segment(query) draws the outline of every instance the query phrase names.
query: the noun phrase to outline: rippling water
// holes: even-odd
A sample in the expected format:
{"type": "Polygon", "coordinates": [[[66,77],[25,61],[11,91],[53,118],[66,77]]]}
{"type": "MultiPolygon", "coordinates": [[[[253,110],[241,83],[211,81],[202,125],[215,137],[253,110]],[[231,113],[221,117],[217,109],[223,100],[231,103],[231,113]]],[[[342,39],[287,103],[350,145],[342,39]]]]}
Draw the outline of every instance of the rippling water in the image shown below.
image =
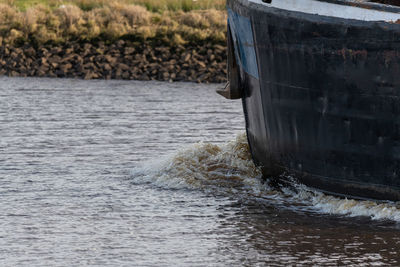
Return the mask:
{"type": "Polygon", "coordinates": [[[0,78],[0,202],[0,266],[173,266],[208,266],[321,265],[400,265],[400,205],[396,203],[380,203],[339,199],[314,192],[303,186],[275,190],[262,181],[260,174],[251,161],[244,131],[244,124],[240,101],[227,101],[215,95],[216,85],[120,81],[88,81],[45,79],[22,79],[0,78]]]}

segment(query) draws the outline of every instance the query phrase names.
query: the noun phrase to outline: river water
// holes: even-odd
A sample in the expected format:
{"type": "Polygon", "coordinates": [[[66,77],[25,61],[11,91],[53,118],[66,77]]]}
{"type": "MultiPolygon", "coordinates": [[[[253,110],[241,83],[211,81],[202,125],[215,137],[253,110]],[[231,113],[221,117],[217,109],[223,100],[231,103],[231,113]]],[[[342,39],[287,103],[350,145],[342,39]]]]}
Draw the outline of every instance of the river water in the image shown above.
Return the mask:
{"type": "Polygon", "coordinates": [[[240,101],[227,101],[213,93],[218,85],[124,81],[87,81],[60,79],[0,78],[0,266],[193,266],[344,265],[400,265],[400,204],[346,200],[323,195],[300,185],[278,191],[268,187],[260,178],[260,174],[251,161],[244,131],[244,123],[240,101]]]}

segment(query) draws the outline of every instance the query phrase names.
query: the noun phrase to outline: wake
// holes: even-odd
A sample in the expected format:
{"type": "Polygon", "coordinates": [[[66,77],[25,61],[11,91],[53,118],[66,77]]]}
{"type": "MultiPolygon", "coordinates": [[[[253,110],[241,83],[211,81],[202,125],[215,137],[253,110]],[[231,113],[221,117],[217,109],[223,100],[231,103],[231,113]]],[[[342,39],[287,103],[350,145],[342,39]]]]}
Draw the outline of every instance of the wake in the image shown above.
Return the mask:
{"type": "Polygon", "coordinates": [[[197,143],[179,150],[173,154],[156,161],[148,161],[132,170],[132,177],[135,183],[150,183],[166,189],[185,189],[202,190],[240,196],[242,198],[261,199],[275,203],[280,203],[284,202],[288,205],[299,206],[319,213],[352,217],[364,216],[374,220],[391,220],[400,223],[400,203],[380,203],[372,201],[345,199],[327,195],[300,184],[293,184],[289,187],[278,188],[268,185],[268,181],[263,181],[261,172],[253,163],[245,134],[240,134],[234,140],[221,145],[206,143],[197,143]]]}

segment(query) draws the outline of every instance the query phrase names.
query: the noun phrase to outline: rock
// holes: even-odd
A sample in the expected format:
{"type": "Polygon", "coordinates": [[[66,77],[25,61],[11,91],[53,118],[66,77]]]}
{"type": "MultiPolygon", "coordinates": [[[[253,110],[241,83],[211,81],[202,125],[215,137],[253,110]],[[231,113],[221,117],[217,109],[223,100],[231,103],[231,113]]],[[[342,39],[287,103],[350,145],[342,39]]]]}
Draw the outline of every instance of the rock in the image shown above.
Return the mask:
{"type": "Polygon", "coordinates": [[[43,66],[42,64],[39,68],[39,70],[44,71],[42,72],[47,72],[49,70],[49,66],[45,64],[43,66]]]}
{"type": "Polygon", "coordinates": [[[86,56],[84,60],[87,62],[94,62],[95,58],[95,56],[86,56]]]}
{"type": "Polygon", "coordinates": [[[99,55],[95,56],[95,57],[93,61],[96,63],[101,63],[105,62],[105,60],[104,55],[99,55]]]}
{"type": "Polygon", "coordinates": [[[100,55],[104,55],[105,52],[103,47],[99,48],[97,48],[96,51],[96,53],[100,55]]]}
{"type": "Polygon", "coordinates": [[[90,63],[92,62],[88,63],[87,63],[83,65],[83,68],[87,70],[93,70],[97,67],[93,64],[95,63],[90,63]]]}
{"type": "Polygon", "coordinates": [[[10,77],[18,77],[19,75],[19,73],[13,70],[14,71],[10,71],[8,75],[10,77]]]}
{"type": "Polygon", "coordinates": [[[110,55],[105,55],[104,57],[107,62],[113,65],[117,62],[117,59],[113,57],[110,55]]]}
{"type": "Polygon", "coordinates": [[[36,76],[40,77],[44,77],[46,75],[47,71],[47,70],[43,68],[39,68],[35,73],[36,76]]]}
{"type": "Polygon", "coordinates": [[[108,54],[114,56],[115,57],[119,57],[120,55],[120,51],[117,49],[113,49],[109,51],[108,54]]]}
{"type": "Polygon", "coordinates": [[[197,64],[201,69],[205,69],[206,68],[206,64],[204,62],[200,61],[198,61],[197,64]]]}
{"type": "Polygon", "coordinates": [[[12,51],[10,56],[12,56],[10,57],[14,59],[14,60],[18,58],[19,57],[21,52],[19,53],[15,52],[17,51],[12,51]]]}
{"type": "Polygon", "coordinates": [[[215,53],[222,53],[227,51],[227,48],[220,45],[214,45],[214,49],[215,53]]]}
{"type": "Polygon", "coordinates": [[[58,64],[62,61],[60,56],[56,55],[54,55],[50,57],[46,60],[51,64],[55,63],[58,64]]]}
{"type": "Polygon", "coordinates": [[[7,45],[5,48],[4,46],[4,55],[8,56],[10,53],[10,49],[7,45]]]}
{"type": "Polygon", "coordinates": [[[125,41],[123,40],[118,40],[120,41],[117,41],[116,45],[118,45],[116,46],[120,48],[124,47],[125,43],[125,41]]]}
{"type": "Polygon", "coordinates": [[[72,68],[72,64],[68,63],[60,65],[60,70],[63,70],[61,71],[66,72],[72,68]]]}
{"type": "Polygon", "coordinates": [[[58,76],[56,77],[62,78],[66,77],[67,73],[64,71],[60,69],[59,69],[55,71],[55,74],[58,76]]]}
{"type": "Polygon", "coordinates": [[[45,57],[48,57],[49,55],[49,53],[47,49],[43,47],[42,46],[39,50],[39,54],[45,57]]]}
{"type": "Polygon", "coordinates": [[[183,62],[187,63],[190,59],[191,57],[191,55],[189,53],[185,53],[184,55],[183,53],[183,62]]]}
{"type": "Polygon", "coordinates": [[[135,48],[131,47],[125,47],[124,52],[125,55],[130,55],[134,53],[135,52],[135,48]]]}
{"type": "Polygon", "coordinates": [[[93,46],[89,43],[85,43],[84,45],[83,43],[83,50],[86,51],[90,50],[92,47],[93,46]]]}
{"type": "Polygon", "coordinates": [[[76,63],[77,64],[83,64],[84,61],[82,57],[81,56],[76,54],[76,56],[74,56],[74,60],[76,63]]]}
{"type": "Polygon", "coordinates": [[[85,75],[84,78],[86,80],[92,79],[96,77],[94,76],[96,76],[94,72],[90,70],[87,71],[83,74],[85,75]]]}
{"type": "Polygon", "coordinates": [[[103,69],[107,71],[111,71],[112,69],[110,65],[111,64],[105,63],[103,65],[103,69]]]}
{"type": "Polygon", "coordinates": [[[130,70],[130,67],[128,65],[121,63],[120,62],[117,66],[117,68],[118,68],[124,71],[130,70]]]}
{"type": "Polygon", "coordinates": [[[46,75],[47,77],[51,77],[54,78],[58,76],[52,71],[48,71],[46,75]]]}
{"type": "Polygon", "coordinates": [[[30,77],[35,76],[35,74],[36,70],[34,69],[32,69],[28,71],[28,76],[32,76],[30,77]]]}
{"type": "Polygon", "coordinates": [[[150,80],[149,76],[146,74],[144,74],[140,76],[139,79],[139,80],[148,81],[150,80]]]}
{"type": "Polygon", "coordinates": [[[177,63],[176,59],[172,59],[168,61],[168,64],[173,65],[177,64],[177,63]]]}
{"type": "Polygon", "coordinates": [[[126,71],[122,73],[122,78],[125,79],[129,79],[130,77],[130,73],[127,71],[126,71]]]}
{"type": "Polygon", "coordinates": [[[163,74],[163,78],[165,81],[169,80],[170,76],[168,72],[163,72],[162,76],[163,74]]]}
{"type": "Polygon", "coordinates": [[[115,74],[114,78],[115,77],[117,79],[121,79],[122,77],[122,70],[120,69],[116,69],[115,74]]]}
{"type": "Polygon", "coordinates": [[[34,61],[30,58],[27,58],[25,62],[27,66],[30,66],[33,62],[34,61]]]}
{"type": "Polygon", "coordinates": [[[26,45],[19,47],[12,47],[6,44],[0,47],[0,74],[24,76],[70,77],[90,79],[103,78],[132,79],[149,80],[154,79],[168,81],[226,82],[226,60],[227,56],[226,47],[217,45],[208,44],[201,46],[184,46],[180,45],[174,48],[164,46],[154,47],[144,43],[124,41],[119,41],[110,45],[99,42],[96,46],[89,43],[72,43],[62,46],[42,46],[37,49],[30,45],[26,45]]]}
{"type": "Polygon", "coordinates": [[[74,49],[70,47],[68,48],[66,48],[65,51],[65,55],[69,55],[73,53],[74,51],[74,49]]]}
{"type": "Polygon", "coordinates": [[[124,58],[124,62],[131,63],[129,62],[133,61],[133,56],[129,55],[125,55],[124,58]]]}
{"type": "Polygon", "coordinates": [[[29,57],[35,57],[36,55],[36,50],[32,47],[30,47],[24,50],[26,56],[27,55],[29,57]]]}
{"type": "Polygon", "coordinates": [[[18,71],[22,74],[26,73],[27,72],[27,68],[24,66],[19,66],[18,69],[18,71]]]}
{"type": "Polygon", "coordinates": [[[69,53],[65,55],[61,60],[62,63],[71,61],[78,55],[74,53],[69,53]]]}
{"type": "Polygon", "coordinates": [[[53,54],[58,54],[62,52],[64,50],[60,47],[54,47],[50,49],[50,53],[53,54]]]}

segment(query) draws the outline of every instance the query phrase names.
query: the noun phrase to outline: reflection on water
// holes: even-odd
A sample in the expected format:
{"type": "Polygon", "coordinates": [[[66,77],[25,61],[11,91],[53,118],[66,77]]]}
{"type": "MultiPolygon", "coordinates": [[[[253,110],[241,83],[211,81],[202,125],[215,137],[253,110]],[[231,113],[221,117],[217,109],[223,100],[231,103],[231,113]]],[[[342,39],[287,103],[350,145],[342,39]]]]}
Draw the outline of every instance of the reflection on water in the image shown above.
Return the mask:
{"type": "Polygon", "coordinates": [[[271,264],[336,265],[383,264],[398,265],[400,247],[399,210],[396,203],[380,203],[345,200],[327,196],[298,185],[294,188],[275,190],[262,181],[260,174],[251,161],[243,129],[244,125],[240,101],[227,101],[215,95],[216,85],[120,81],[90,81],[39,79],[20,79],[0,78],[0,125],[1,129],[0,150],[0,217],[0,266],[79,266],[83,265],[110,266],[261,266],[271,264]]]}

